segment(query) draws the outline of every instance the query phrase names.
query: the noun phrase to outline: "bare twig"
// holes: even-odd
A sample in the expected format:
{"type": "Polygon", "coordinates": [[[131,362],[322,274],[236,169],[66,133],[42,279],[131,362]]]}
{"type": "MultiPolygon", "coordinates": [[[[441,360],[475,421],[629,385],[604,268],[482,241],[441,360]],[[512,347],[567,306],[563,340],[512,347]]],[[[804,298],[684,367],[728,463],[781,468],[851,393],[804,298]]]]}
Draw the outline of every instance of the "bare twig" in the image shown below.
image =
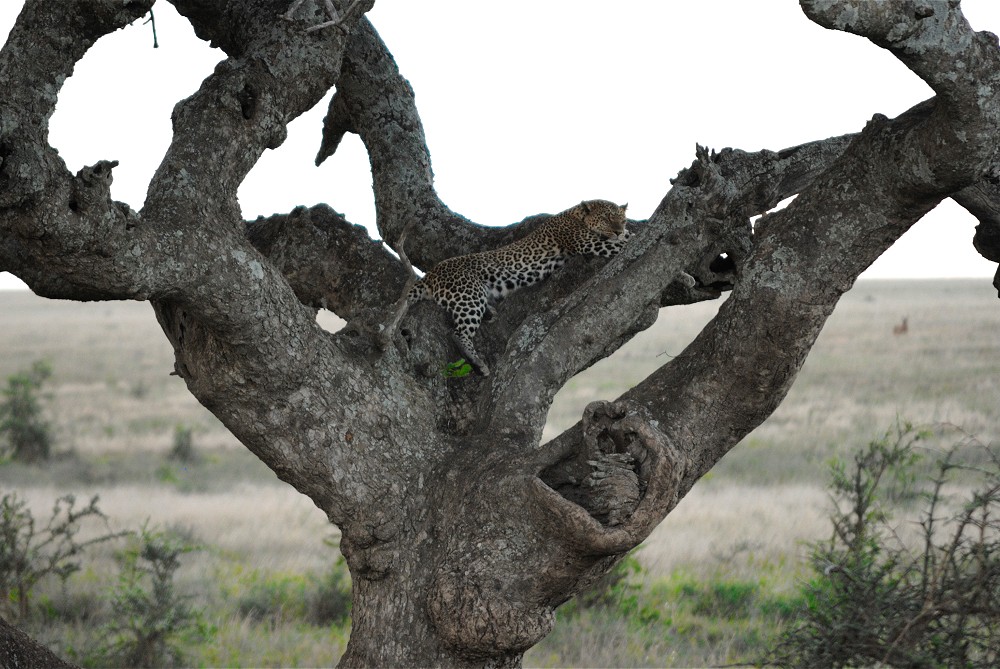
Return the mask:
{"type": "Polygon", "coordinates": [[[158,42],[156,30],[155,17],[152,10],[151,8],[149,11],[149,18],[143,24],[150,24],[151,26],[154,41],[153,48],[158,48],[158,42]]]}
{"type": "MultiPolygon", "coordinates": [[[[346,34],[350,31],[345,27],[354,21],[373,7],[375,0],[353,0],[342,16],[338,11],[331,0],[324,0],[325,10],[330,20],[307,28],[306,33],[315,32],[328,27],[336,27],[346,34]]],[[[285,20],[293,20],[294,14],[306,0],[296,0],[282,16],[285,20]]]]}
{"type": "Polygon", "coordinates": [[[380,331],[378,335],[378,345],[383,350],[387,350],[397,329],[409,306],[409,294],[418,279],[413,267],[405,251],[405,241],[414,221],[411,219],[401,232],[396,245],[396,250],[408,274],[408,277],[400,296],[394,306],[393,315],[380,331]]]}

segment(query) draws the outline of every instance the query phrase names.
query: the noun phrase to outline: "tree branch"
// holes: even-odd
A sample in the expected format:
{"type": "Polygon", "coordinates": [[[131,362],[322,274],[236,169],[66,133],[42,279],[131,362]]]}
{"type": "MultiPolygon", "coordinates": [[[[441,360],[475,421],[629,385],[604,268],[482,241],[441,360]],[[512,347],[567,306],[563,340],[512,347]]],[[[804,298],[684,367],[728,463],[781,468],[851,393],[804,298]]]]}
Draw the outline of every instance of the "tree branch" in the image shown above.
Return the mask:
{"type": "Polygon", "coordinates": [[[111,201],[108,195],[115,161],[102,161],[71,176],[57,152],[48,145],[48,120],[55,109],[58,93],[77,62],[101,36],[124,26],[147,12],[152,1],[123,3],[104,0],[82,0],[67,6],[35,1],[27,1],[0,54],[0,80],[5,81],[5,93],[0,102],[0,230],[0,267],[16,273],[40,295],[81,299],[141,297],[151,291],[151,274],[131,252],[148,248],[151,240],[136,228],[137,216],[125,205],[111,201]],[[49,35],[58,30],[59,39],[38,39],[36,35],[49,35]]]}
{"type": "MultiPolygon", "coordinates": [[[[968,87],[943,86],[938,98],[948,94],[952,99],[921,105],[891,122],[878,115],[827,172],[807,187],[789,207],[758,222],[755,246],[733,293],[716,318],[680,357],[667,365],[624,396],[646,404],[658,419],[683,426],[685,435],[715,435],[692,452],[697,463],[686,486],[704,472],[780,403],[835,303],[865,268],[927,211],[947,195],[983,177],[995,160],[997,121],[998,102],[978,95],[981,86],[996,82],[1000,52],[983,48],[984,38],[975,36],[956,8],[940,19],[948,31],[922,31],[926,44],[893,44],[892,50],[940,52],[943,42],[965,45],[967,50],[951,54],[963,63],[961,78],[968,87]],[[953,116],[942,110],[957,106],[964,108],[953,116]]],[[[921,67],[918,73],[933,82],[952,78],[956,59],[937,59],[939,70],[921,67]]],[[[925,19],[906,12],[900,3],[864,3],[864,7],[894,8],[898,22],[917,23],[925,19]]]]}
{"type": "Polygon", "coordinates": [[[999,149],[994,139],[1000,111],[986,99],[994,96],[985,93],[997,77],[985,71],[982,65],[996,60],[998,37],[989,32],[975,32],[964,17],[957,2],[931,2],[927,0],[893,0],[849,6],[840,1],[820,0],[799,0],[803,10],[810,19],[829,29],[841,30],[866,37],[875,44],[888,50],[937,93],[934,114],[939,117],[939,123],[931,124],[936,132],[928,133],[918,131],[904,138],[899,149],[900,154],[917,155],[947,164],[957,172],[951,174],[923,169],[905,169],[910,188],[929,187],[954,192],[983,177],[997,161],[999,149]],[[956,64],[967,62],[974,65],[962,68],[956,64]]]}
{"type": "Polygon", "coordinates": [[[383,238],[394,244],[408,221],[417,220],[421,224],[414,232],[411,259],[418,267],[429,268],[444,258],[465,253],[469,243],[457,241],[472,234],[479,227],[450,211],[440,200],[434,190],[430,156],[410,85],[400,74],[392,57],[370,23],[363,19],[349,40],[343,68],[325,123],[323,142],[316,160],[318,165],[334,152],[344,131],[358,132],[368,151],[372,167],[378,229],[383,238]],[[448,250],[435,249],[438,243],[446,244],[448,250]]]}
{"type": "Polygon", "coordinates": [[[0,617],[0,666],[13,669],[35,667],[47,667],[53,669],[78,669],[77,665],[71,664],[55,655],[47,648],[39,643],[19,629],[11,625],[0,617]]]}
{"type": "Polygon", "coordinates": [[[810,183],[842,154],[851,137],[844,135],[779,151],[748,152],[726,149],[714,155],[699,147],[696,161],[673,181],[673,186],[649,221],[634,227],[636,233],[623,252],[597,274],[586,280],[577,274],[574,294],[528,318],[512,338],[503,360],[509,372],[494,390],[500,418],[511,412],[523,416],[523,424],[533,424],[527,416],[545,412],[554,393],[571,377],[615,350],[635,334],[654,323],[658,307],[716,297],[731,286],[751,247],[750,216],[766,211],[810,183]],[[690,276],[697,282],[695,286],[685,285],[690,276]],[[719,263],[720,254],[727,255],[727,263],[719,263]]]}
{"type": "MultiPolygon", "coordinates": [[[[992,96],[979,96],[980,89],[999,85],[1000,55],[991,36],[975,36],[956,8],[950,8],[935,30],[899,27],[928,20],[930,16],[906,11],[903,3],[861,3],[864,8],[894,9],[896,21],[881,24],[913,38],[908,40],[880,40],[895,52],[905,50],[905,61],[931,82],[960,80],[964,85],[940,85],[938,99],[922,104],[892,122],[878,115],[826,171],[807,186],[789,207],[759,220],[752,250],[740,268],[736,287],[716,317],[684,352],[621,397],[620,401],[641,405],[669,443],[676,444],[689,463],[678,490],[682,497],[696,480],[780,404],[839,297],[871,262],[941,199],[983,179],[996,163],[996,143],[1000,106],[992,96]],[[962,46],[948,49],[949,58],[914,55],[919,51],[940,55],[945,49],[943,42],[962,46]],[[962,74],[953,73],[960,61],[962,74]]],[[[588,454],[584,427],[578,424],[547,445],[550,462],[566,457],[544,476],[551,485],[580,478],[581,462],[588,454]]],[[[710,188],[735,203],[742,198],[726,195],[740,189],[737,183],[710,188]]],[[[825,16],[840,16],[841,3],[824,3],[825,16]]],[[[591,525],[587,532],[598,539],[603,531],[591,525]]],[[[703,189],[704,179],[679,179],[678,183],[697,182],[703,189]]]]}
{"type": "Polygon", "coordinates": [[[301,207],[286,215],[276,215],[247,223],[247,234],[251,242],[284,276],[301,302],[310,307],[328,309],[347,321],[358,318],[369,319],[372,309],[380,313],[399,296],[407,279],[405,270],[380,242],[372,240],[363,226],[351,224],[325,204],[308,209],[301,207]]]}
{"type": "Polygon", "coordinates": [[[324,123],[323,140],[315,162],[319,164],[334,154],[345,132],[356,132],[365,144],[371,163],[375,196],[378,231],[393,248],[403,229],[412,221],[418,222],[409,235],[410,259],[414,265],[426,270],[447,258],[497,247],[529,233],[539,221],[533,216],[516,225],[500,228],[481,226],[450,210],[440,199],[434,189],[430,155],[410,84],[400,73],[392,56],[369,22],[363,18],[350,36],[341,74],[324,123]]]}
{"type": "MultiPolygon", "coordinates": [[[[344,527],[351,528],[351,510],[378,499],[391,505],[404,487],[385,472],[386,442],[395,429],[416,431],[414,421],[435,411],[423,391],[405,407],[394,399],[401,386],[370,374],[372,356],[351,337],[332,338],[315,324],[314,311],[304,307],[284,277],[294,273],[278,257],[293,258],[306,248],[283,240],[325,237],[327,249],[358,231],[313,211],[320,224],[292,220],[282,231],[250,225],[250,236],[278,260],[272,264],[252,246],[236,200],[236,188],[264,150],[282,142],[287,122],[316,103],[337,78],[344,37],[338,30],[303,35],[299,25],[279,20],[270,1],[260,0],[206,8],[235,56],[220,64],[197,93],[175,107],[173,141],[151,184],[141,216],[108,197],[113,162],[102,161],[72,177],[47,141],[44,127],[62,80],[94,40],[105,11],[126,20],[121,3],[80,3],[79,13],[38,0],[30,0],[0,55],[0,70],[8,87],[0,103],[2,162],[0,166],[0,267],[11,269],[39,294],[80,299],[149,298],[176,353],[176,369],[197,399],[282,478],[307,495],[344,527]],[[59,41],[30,38],[59,32],[59,41]]],[[[308,302],[324,300],[352,310],[356,288],[318,286],[314,281],[293,280],[308,302]]],[[[371,260],[391,278],[394,266],[377,250],[360,244],[350,261],[371,260]]],[[[107,22],[106,32],[122,23],[107,22]]]]}
{"type": "MultiPolygon", "coordinates": [[[[972,243],[980,255],[990,261],[1000,263],[1000,188],[995,174],[960,191],[952,196],[954,200],[979,220],[972,243]]],[[[1000,296],[1000,268],[994,276],[993,284],[1000,296]]]]}

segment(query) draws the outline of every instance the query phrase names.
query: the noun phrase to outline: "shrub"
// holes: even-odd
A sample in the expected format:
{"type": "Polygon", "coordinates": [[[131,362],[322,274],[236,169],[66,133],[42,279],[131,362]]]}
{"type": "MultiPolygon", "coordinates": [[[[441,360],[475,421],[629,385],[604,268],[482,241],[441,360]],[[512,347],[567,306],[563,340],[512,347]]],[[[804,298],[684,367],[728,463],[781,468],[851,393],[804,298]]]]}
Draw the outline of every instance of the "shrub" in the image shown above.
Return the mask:
{"type": "Polygon", "coordinates": [[[178,594],[173,581],[182,555],[195,550],[195,546],[166,533],[151,531],[144,527],[119,556],[120,576],[112,594],[113,606],[117,616],[104,629],[109,641],[101,652],[100,662],[108,666],[135,667],[165,667],[184,666],[182,645],[200,641],[211,634],[200,613],[188,605],[189,597],[178,594]]]}
{"type": "Polygon", "coordinates": [[[340,555],[324,575],[320,577],[314,589],[309,595],[308,608],[308,616],[311,623],[318,625],[342,625],[349,619],[352,608],[352,583],[344,558],[340,555]]]}
{"type": "Polygon", "coordinates": [[[994,667],[1000,664],[1000,522],[1000,454],[985,448],[987,465],[972,468],[959,464],[957,447],[936,459],[936,475],[919,495],[924,501],[919,523],[920,541],[912,548],[899,539],[891,527],[887,497],[898,494],[898,484],[917,485],[910,473],[920,459],[913,446],[922,436],[906,424],[856,454],[852,467],[834,466],[831,487],[837,505],[831,517],[833,533],[830,539],[811,546],[812,577],[804,588],[806,602],[800,623],[791,629],[767,661],[782,666],[803,666],[994,667]],[[960,473],[975,491],[957,506],[944,492],[960,473]]]}
{"type": "Polygon", "coordinates": [[[18,498],[16,494],[6,494],[0,500],[0,593],[3,597],[0,608],[8,608],[10,613],[22,618],[28,614],[33,589],[40,580],[51,575],[65,581],[80,568],[79,558],[86,547],[121,536],[123,533],[107,533],[86,541],[79,541],[77,537],[82,521],[88,518],[99,518],[106,523],[106,518],[97,506],[98,497],[94,496],[86,507],[77,508],[74,495],[66,495],[56,500],[50,517],[44,527],[39,528],[25,501],[18,498]]]}
{"type": "Polygon", "coordinates": [[[51,376],[52,368],[46,361],[36,361],[29,370],[18,372],[7,378],[7,387],[2,392],[0,403],[0,435],[6,442],[6,455],[23,462],[33,463],[47,460],[50,455],[52,440],[51,428],[42,415],[41,400],[39,392],[44,382],[51,376]]]}
{"type": "Polygon", "coordinates": [[[748,617],[759,605],[761,587],[759,583],[746,581],[720,579],[701,584],[698,589],[690,593],[693,597],[693,609],[694,613],[712,618],[720,618],[731,619],[741,617],[748,617]]]}
{"type": "Polygon", "coordinates": [[[169,457],[183,462],[193,462],[196,458],[193,442],[193,429],[189,426],[177,424],[175,427],[171,451],[169,457]]]}
{"type": "Polygon", "coordinates": [[[239,587],[236,591],[236,609],[240,615],[254,622],[267,622],[273,625],[290,618],[304,618],[306,613],[306,599],[307,579],[302,575],[281,573],[265,575],[254,569],[242,578],[239,587]]]}
{"type": "Polygon", "coordinates": [[[656,608],[644,605],[641,600],[642,586],[633,580],[643,574],[643,568],[640,562],[630,553],[620,560],[604,575],[560,608],[560,615],[567,617],[571,617],[580,612],[588,610],[599,610],[626,618],[633,618],[643,623],[650,623],[659,618],[659,612],[656,608]]]}
{"type": "MultiPolygon", "coordinates": [[[[352,604],[351,578],[343,557],[339,555],[325,574],[305,576],[281,573],[265,575],[256,570],[247,573],[241,577],[237,588],[226,595],[235,597],[237,610],[243,616],[255,622],[267,621],[273,624],[293,618],[318,626],[341,625],[349,620],[352,604]]],[[[326,540],[326,544],[332,547],[337,545],[336,540],[326,540]]]]}

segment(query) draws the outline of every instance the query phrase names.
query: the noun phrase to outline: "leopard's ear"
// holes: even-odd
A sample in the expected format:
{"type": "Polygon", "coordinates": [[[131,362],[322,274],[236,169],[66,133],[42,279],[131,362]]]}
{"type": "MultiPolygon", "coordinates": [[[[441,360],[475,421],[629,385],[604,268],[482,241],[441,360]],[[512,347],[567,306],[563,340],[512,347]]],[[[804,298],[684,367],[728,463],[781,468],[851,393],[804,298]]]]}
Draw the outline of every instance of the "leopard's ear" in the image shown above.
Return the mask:
{"type": "Polygon", "coordinates": [[[580,205],[583,209],[584,214],[590,214],[591,210],[588,202],[586,201],[581,201],[580,205]]]}
{"type": "Polygon", "coordinates": [[[624,204],[620,205],[620,210],[621,208],[622,212],[625,212],[628,206],[628,202],[624,204]]]}

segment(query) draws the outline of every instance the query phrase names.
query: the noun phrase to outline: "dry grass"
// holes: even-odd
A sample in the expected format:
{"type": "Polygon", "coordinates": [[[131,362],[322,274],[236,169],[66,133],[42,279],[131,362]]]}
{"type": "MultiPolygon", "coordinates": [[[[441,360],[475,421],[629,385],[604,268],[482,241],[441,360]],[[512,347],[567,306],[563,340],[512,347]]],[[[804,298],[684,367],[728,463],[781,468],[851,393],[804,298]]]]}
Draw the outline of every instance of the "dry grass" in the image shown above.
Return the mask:
{"type": "Polygon", "coordinates": [[[795,561],[806,554],[803,540],[820,538],[828,532],[829,501],[822,487],[811,485],[756,486],[713,479],[697,485],[644,543],[637,555],[651,578],[666,577],[679,569],[707,577],[723,570],[735,577],[746,577],[762,563],[777,564],[785,560],[795,561]]]}
{"type": "MultiPolygon", "coordinates": [[[[786,554],[822,516],[817,486],[825,476],[825,463],[886,430],[899,417],[921,423],[951,423],[989,443],[1000,439],[1000,314],[992,287],[986,281],[878,282],[862,282],[841,301],[783,406],[716,467],[716,480],[698,486],[653,536],[641,559],[655,569],[698,563],[739,546],[766,545],[768,554],[786,554]],[[891,328],[908,316],[909,333],[894,337],[891,328]]],[[[84,456],[113,453],[168,452],[176,425],[194,426],[196,448],[211,452],[242,449],[214,417],[196,403],[172,371],[172,353],[146,303],[85,304],[43,300],[26,293],[0,292],[0,379],[44,356],[55,369],[54,416],[59,444],[84,456]]],[[[213,543],[225,533],[240,533],[240,505],[258,489],[268,509],[262,528],[247,528],[246,533],[268,535],[263,528],[288,529],[285,516],[270,511],[283,496],[285,508],[308,509],[315,519],[310,531],[326,531],[322,514],[289,487],[249,471],[254,488],[192,494],[173,481],[158,488],[156,504],[135,504],[129,488],[80,486],[80,495],[99,492],[113,516],[121,509],[130,518],[153,517],[156,522],[192,524],[199,535],[213,543]]],[[[549,436],[574,423],[590,400],[613,398],[680,351],[716,312],[718,303],[667,309],[653,327],[637,336],[615,355],[572,380],[557,398],[550,415],[549,436]]],[[[223,539],[268,554],[264,541],[223,539]]],[[[341,322],[323,313],[323,326],[335,330],[341,322]]],[[[275,558],[295,551],[276,550],[275,558]]]]}
{"type": "MultiPolygon", "coordinates": [[[[158,326],[150,304],[137,302],[87,303],[41,299],[25,291],[0,291],[0,381],[39,358],[49,359],[55,372],[53,402],[58,409],[53,416],[59,446],[85,454],[138,451],[168,452],[176,425],[192,427],[199,446],[204,449],[243,448],[220,423],[196,401],[173,371],[173,351],[158,326]]],[[[323,327],[334,332],[344,323],[325,311],[317,319],[323,327]]]]}
{"type": "MultiPolygon", "coordinates": [[[[206,545],[223,555],[238,556],[247,567],[296,571],[318,570],[328,566],[332,556],[330,549],[323,544],[323,539],[336,533],[324,514],[309,499],[290,490],[283,484],[248,483],[220,492],[182,493],[172,486],[120,484],[112,486],[79,486],[76,492],[78,499],[99,495],[99,507],[111,518],[111,530],[136,529],[148,521],[159,526],[181,529],[198,543],[206,545]]],[[[36,518],[47,516],[54,500],[65,493],[64,489],[45,486],[18,488],[18,495],[25,499],[36,518]]],[[[100,528],[90,527],[89,532],[98,533],[100,528]]],[[[0,493],[6,492],[7,485],[0,485],[0,493]]]]}
{"type": "MultiPolygon", "coordinates": [[[[950,423],[990,444],[1000,439],[1000,316],[995,293],[986,281],[862,282],[841,301],[784,404],[694,488],[637,553],[651,581],[681,572],[751,577],[765,567],[794,579],[804,541],[826,536],[828,503],[823,488],[829,458],[845,455],[888,429],[899,417],[923,424],[950,423]],[[910,332],[895,337],[891,329],[907,316],[910,332]]],[[[334,556],[322,540],[335,532],[321,511],[263,467],[193,398],[172,371],[172,353],[146,303],[85,304],[45,301],[25,293],[0,293],[0,380],[44,357],[53,362],[52,403],[58,449],[74,451],[41,471],[8,464],[0,467],[0,493],[13,490],[29,499],[36,516],[45,515],[56,497],[68,491],[85,498],[96,493],[116,527],[137,527],[148,519],[155,526],[181,528],[208,549],[192,554],[180,576],[187,586],[211,591],[228,563],[263,572],[320,572],[334,556]],[[165,460],[177,425],[191,426],[201,462],[188,466],[165,460]]],[[[574,423],[590,400],[612,399],[682,350],[719,308],[715,303],[666,310],[655,325],[613,356],[572,380],[557,397],[546,433],[550,436],[574,423]]],[[[250,621],[232,617],[218,620],[217,655],[200,659],[207,665],[307,666],[322,663],[344,640],[331,631],[319,632],[291,625],[264,632],[250,621]]],[[[671,663],[665,655],[646,657],[633,632],[591,622],[588,661],[606,665],[627,654],[636,665],[671,663]]],[[[552,659],[543,648],[533,661],[550,667],[573,659],[552,659]]],[[[963,434],[955,429],[941,436],[940,444],[956,442],[963,434]]],[[[341,322],[322,314],[322,325],[334,331],[341,322]]],[[[97,572],[111,572],[110,548],[97,572]]]]}
{"type": "MultiPolygon", "coordinates": [[[[954,281],[863,281],[845,295],[827,324],[784,404],[748,439],[780,444],[794,442],[813,444],[818,437],[839,443],[855,442],[885,429],[900,415],[915,421],[954,423],[990,442],[1000,438],[997,406],[1000,399],[1000,313],[996,292],[987,280],[958,280],[954,281]],[[893,336],[893,327],[907,317],[910,331],[905,335],[893,336]]],[[[613,356],[576,377],[558,394],[550,416],[550,436],[576,422],[588,402],[617,396],[684,348],[716,312],[718,304],[702,304],[664,310],[654,326],[640,334],[613,356]]]]}

